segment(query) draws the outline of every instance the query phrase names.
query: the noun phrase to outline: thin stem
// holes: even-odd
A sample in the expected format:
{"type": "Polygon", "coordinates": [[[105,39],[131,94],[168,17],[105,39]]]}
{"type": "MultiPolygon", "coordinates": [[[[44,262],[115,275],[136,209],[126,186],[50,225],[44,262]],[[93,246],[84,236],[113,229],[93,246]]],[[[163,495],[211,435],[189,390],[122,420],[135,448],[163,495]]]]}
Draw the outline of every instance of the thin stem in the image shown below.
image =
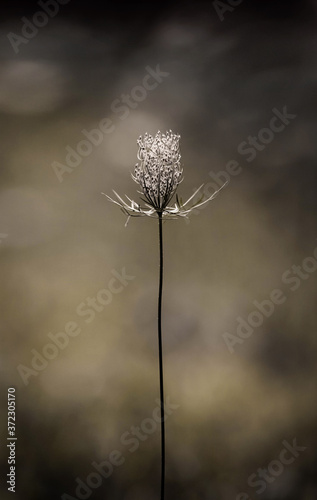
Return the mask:
{"type": "Polygon", "coordinates": [[[162,212],[157,212],[159,221],[159,253],[160,257],[159,264],[159,282],[158,305],[158,336],[159,358],[159,368],[160,390],[161,423],[161,496],[161,500],[164,500],[165,472],[165,437],[164,396],[163,373],[163,363],[162,340],[162,301],[163,279],[163,242],[162,219],[162,212]]]}

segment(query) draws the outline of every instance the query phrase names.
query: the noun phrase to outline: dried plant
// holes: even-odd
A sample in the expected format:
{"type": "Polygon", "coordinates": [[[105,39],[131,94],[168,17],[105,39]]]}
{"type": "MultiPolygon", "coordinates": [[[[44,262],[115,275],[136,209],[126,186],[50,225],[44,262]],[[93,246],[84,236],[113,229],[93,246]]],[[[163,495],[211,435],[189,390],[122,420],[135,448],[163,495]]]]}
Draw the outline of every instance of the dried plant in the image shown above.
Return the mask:
{"type": "Polygon", "coordinates": [[[183,170],[180,162],[181,158],[179,146],[180,135],[174,134],[171,130],[163,135],[159,130],[155,136],[147,134],[137,140],[139,148],[137,157],[139,161],[134,168],[133,180],[140,186],[143,206],[126,196],[127,202],[114,191],[116,200],[105,194],[109,200],[119,206],[128,217],[126,225],[131,217],[140,217],[145,216],[157,218],[159,225],[159,253],[160,257],[159,274],[158,309],[158,338],[159,360],[160,397],[161,409],[161,500],[164,500],[165,470],[165,436],[163,362],[162,335],[162,330],[161,326],[162,318],[163,263],[163,236],[162,225],[163,219],[174,219],[178,217],[187,217],[190,213],[213,199],[225,185],[225,184],[211,196],[206,199],[201,195],[198,200],[194,200],[203,187],[203,183],[184,204],[176,193],[178,186],[182,181],[183,170]],[[174,206],[168,206],[175,194],[176,201],[174,206]]]}
{"type": "Polygon", "coordinates": [[[163,134],[159,131],[154,137],[150,135],[146,134],[137,141],[139,145],[138,158],[140,162],[136,164],[132,178],[140,186],[142,191],[137,191],[145,198],[139,198],[144,202],[145,206],[143,206],[131,199],[126,195],[127,202],[113,189],[116,199],[112,198],[106,194],[105,195],[110,201],[118,205],[128,217],[127,224],[130,217],[138,217],[145,216],[154,217],[161,216],[166,219],[174,219],[178,217],[187,217],[191,212],[215,198],[224,185],[204,201],[202,194],[196,202],[193,201],[201,190],[204,184],[199,187],[187,201],[183,203],[176,193],[178,186],[183,180],[182,175],[183,171],[180,162],[181,157],[179,147],[179,143],[180,135],[174,134],[170,131],[163,134]],[[168,206],[175,193],[176,195],[175,206],[168,206]],[[191,206],[187,205],[192,202],[191,206]]]}

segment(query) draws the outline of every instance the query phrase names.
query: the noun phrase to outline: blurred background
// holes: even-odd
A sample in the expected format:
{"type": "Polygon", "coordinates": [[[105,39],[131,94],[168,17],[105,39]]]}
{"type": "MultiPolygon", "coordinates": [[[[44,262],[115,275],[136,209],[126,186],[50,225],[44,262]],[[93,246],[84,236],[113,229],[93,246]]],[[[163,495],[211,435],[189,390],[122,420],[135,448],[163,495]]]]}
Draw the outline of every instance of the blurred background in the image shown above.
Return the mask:
{"type": "Polygon", "coordinates": [[[158,273],[157,222],[150,218],[132,219],[125,228],[126,217],[100,193],[115,190],[136,199],[138,190],[130,175],[136,161],[138,135],[168,130],[180,133],[184,180],[178,191],[185,199],[203,182],[211,193],[215,174],[228,172],[228,162],[235,160],[239,167],[216,199],[187,221],[167,221],[164,225],[165,272],[163,316],[165,391],[174,407],[166,422],[166,499],[199,500],[317,500],[316,261],[316,174],[317,1],[285,2],[164,2],[123,5],[47,1],[15,3],[2,6],[0,60],[1,187],[0,194],[1,322],[1,484],[3,500],[13,497],[7,490],[7,388],[15,386],[17,406],[17,500],[92,498],[98,500],[158,500],[160,475],[160,429],[151,420],[159,393],[156,313],[158,273]],[[106,461],[115,449],[125,461],[100,482],[92,463],[106,461]],[[253,303],[267,300],[274,289],[281,289],[283,300],[264,318],[253,303]],[[280,463],[280,451],[294,443],[303,448],[288,465],[280,463]],[[133,427],[143,428],[136,452],[121,436],[131,437],[133,427]],[[293,116],[279,121],[279,133],[269,128],[275,110],[293,116]],[[238,335],[238,325],[250,317],[251,325],[238,335]],[[295,280],[293,265],[307,268],[295,280]],[[260,479],[258,468],[267,469],[267,479],[260,479]],[[255,136],[256,146],[247,145],[255,136]]]}

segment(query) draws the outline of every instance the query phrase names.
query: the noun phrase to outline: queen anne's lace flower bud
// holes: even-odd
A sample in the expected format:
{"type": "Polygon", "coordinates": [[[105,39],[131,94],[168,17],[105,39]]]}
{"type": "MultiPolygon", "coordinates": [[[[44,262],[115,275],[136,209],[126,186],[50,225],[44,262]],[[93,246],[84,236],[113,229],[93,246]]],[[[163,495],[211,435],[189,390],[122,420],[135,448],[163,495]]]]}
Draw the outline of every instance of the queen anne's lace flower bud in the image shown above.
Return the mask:
{"type": "Polygon", "coordinates": [[[145,133],[144,137],[140,136],[137,142],[139,146],[138,157],[140,161],[135,167],[133,178],[141,187],[147,203],[157,211],[163,211],[167,206],[182,179],[182,169],[180,163],[181,156],[179,149],[179,142],[180,136],[170,131],[163,135],[159,130],[154,137],[145,133]]]}

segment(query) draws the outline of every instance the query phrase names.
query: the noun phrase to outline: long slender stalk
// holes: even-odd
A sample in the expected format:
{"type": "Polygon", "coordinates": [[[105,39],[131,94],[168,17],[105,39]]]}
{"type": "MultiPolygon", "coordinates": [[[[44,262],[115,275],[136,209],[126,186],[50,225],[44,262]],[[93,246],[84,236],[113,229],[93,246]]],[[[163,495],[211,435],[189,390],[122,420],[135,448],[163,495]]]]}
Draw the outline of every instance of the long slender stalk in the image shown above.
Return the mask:
{"type": "Polygon", "coordinates": [[[161,500],[164,500],[165,478],[165,438],[164,395],[163,372],[163,362],[162,339],[162,301],[163,279],[163,242],[162,219],[162,213],[158,211],[159,231],[159,282],[158,305],[158,336],[159,358],[159,368],[160,390],[161,423],[161,496],[161,500]]]}

